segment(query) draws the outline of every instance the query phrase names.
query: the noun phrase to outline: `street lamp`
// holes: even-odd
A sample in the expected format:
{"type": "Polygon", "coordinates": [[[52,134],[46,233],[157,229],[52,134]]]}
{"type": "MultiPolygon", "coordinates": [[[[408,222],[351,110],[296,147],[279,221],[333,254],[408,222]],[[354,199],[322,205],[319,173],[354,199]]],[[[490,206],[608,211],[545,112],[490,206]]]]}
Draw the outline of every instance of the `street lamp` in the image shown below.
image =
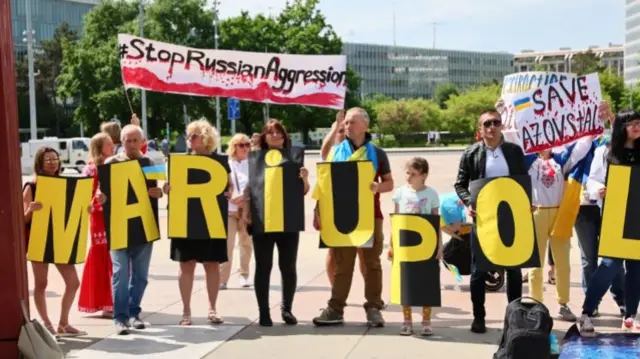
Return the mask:
{"type": "Polygon", "coordinates": [[[29,96],[30,120],[30,131],[31,139],[33,140],[37,139],[37,128],[36,109],[35,90],[34,59],[33,48],[35,32],[32,27],[31,8],[31,0],[26,0],[26,14],[27,30],[23,31],[24,36],[23,41],[27,43],[28,65],[29,96]]]}
{"type": "MultiPolygon", "coordinates": [[[[143,88],[141,91],[141,119],[143,131],[146,139],[148,130],[147,123],[147,116],[146,111],[147,109],[146,92],[143,88]]],[[[143,0],[139,0],[138,4],[139,10],[139,17],[140,37],[144,37],[144,15],[143,0]]]]}
{"type": "MultiPolygon", "coordinates": [[[[218,47],[219,36],[218,31],[218,5],[220,5],[220,1],[216,0],[213,0],[213,6],[214,20],[213,18],[215,48],[217,51],[218,47]]],[[[216,96],[216,127],[220,137],[221,135],[221,123],[220,116],[221,118],[220,109],[220,100],[219,96],[216,96]]],[[[221,138],[218,138],[217,145],[217,151],[219,155],[221,152],[221,138]]]]}

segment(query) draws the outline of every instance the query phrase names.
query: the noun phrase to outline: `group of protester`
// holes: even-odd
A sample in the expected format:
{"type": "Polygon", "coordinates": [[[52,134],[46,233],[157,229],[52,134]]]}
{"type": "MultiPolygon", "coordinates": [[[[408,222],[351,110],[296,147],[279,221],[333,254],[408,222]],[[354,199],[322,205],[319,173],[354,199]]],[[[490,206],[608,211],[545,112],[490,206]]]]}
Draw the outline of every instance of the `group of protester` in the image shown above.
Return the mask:
{"type": "MultiPolygon", "coordinates": [[[[557,151],[548,150],[525,156],[521,147],[503,140],[500,112],[492,109],[480,114],[478,122],[479,141],[466,149],[461,157],[455,189],[460,201],[466,206],[470,220],[475,216],[469,186],[472,180],[502,176],[529,175],[532,182],[532,208],[541,268],[531,269],[528,274],[530,297],[543,301],[542,268],[548,243],[553,254],[559,318],[578,322],[582,335],[594,335],[591,318],[598,315],[598,305],[610,286],[623,317],[623,329],[640,328],[640,318],[636,319],[640,290],[640,261],[603,258],[599,265],[597,251],[602,200],[606,194],[605,182],[607,163],[635,164],[640,158],[640,114],[627,109],[614,116],[604,102],[599,115],[612,124],[612,137],[584,138],[557,151]],[[570,241],[553,237],[552,230],[564,192],[566,177],[575,178],[583,184],[584,194],[575,227],[582,255],[583,287],[586,295],[580,318],[576,318],[569,306],[570,268],[570,241]],[[586,188],[587,178],[604,184],[599,190],[590,192],[586,188]]],[[[250,151],[289,148],[292,141],[280,121],[270,119],[261,132],[250,138],[243,134],[235,134],[229,142],[228,238],[226,242],[209,240],[171,240],[171,259],[179,263],[179,289],[183,304],[182,325],[191,325],[191,297],[196,263],[204,265],[209,303],[208,320],[213,324],[223,323],[216,305],[219,290],[228,288],[232,266],[233,250],[238,236],[240,251],[240,286],[251,287],[249,261],[253,251],[256,265],[253,282],[257,299],[260,326],[272,326],[269,301],[270,276],[274,249],[278,248],[282,287],[281,316],[286,325],[298,324],[292,310],[297,281],[297,260],[299,233],[271,233],[250,235],[248,228],[251,223],[248,156],[250,151]]],[[[133,329],[144,329],[140,304],[146,287],[153,242],[109,252],[101,205],[110,200],[99,191],[97,167],[103,164],[136,159],[151,163],[144,155],[144,135],[134,115],[132,123],[121,128],[116,123],[106,123],[90,142],[91,161],[83,173],[94,178],[92,211],[90,218],[91,246],[80,283],[74,265],[55,264],[65,283],[61,316],[56,330],[48,315],[45,295],[49,264],[32,262],[34,277],[34,299],[37,310],[47,329],[57,336],[75,336],[87,334],[69,325],[69,315],[76,292],[80,288],[79,309],[83,312],[102,311],[104,316],[113,318],[119,334],[127,334],[133,329]]],[[[406,184],[395,189],[389,161],[385,151],[373,144],[368,128],[370,121],[365,109],[354,108],[339,113],[322,146],[321,157],[328,162],[367,160],[372,162],[376,175],[369,187],[374,194],[375,218],[373,245],[367,248],[344,247],[328,249],[326,268],[331,286],[331,297],[326,308],[312,321],[318,326],[344,323],[343,313],[352,283],[356,257],[365,283],[365,311],[368,324],[374,327],[384,326],[382,291],[383,214],[379,195],[393,191],[394,213],[438,214],[441,202],[437,192],[426,184],[430,166],[425,158],[414,158],[406,164],[406,184]]],[[[60,159],[54,148],[42,147],[35,156],[35,177],[23,188],[24,214],[28,229],[33,212],[42,208],[42,204],[34,201],[38,175],[60,176],[60,159]]],[[[189,153],[197,155],[210,154],[217,148],[218,132],[210,123],[203,119],[191,123],[185,128],[189,153]]],[[[470,329],[476,333],[485,333],[485,272],[478,270],[472,260],[471,297],[474,319],[470,329]]],[[[512,301],[522,296],[522,273],[520,269],[507,269],[507,298],[512,301]]],[[[432,335],[431,308],[424,306],[421,335],[432,335]]],[[[171,194],[171,183],[165,183],[163,187],[151,187],[147,193],[152,199],[171,194]]],[[[404,307],[403,336],[413,333],[411,307],[404,307]]],[[[306,195],[310,188],[307,168],[301,167],[299,174],[306,195]]],[[[316,207],[313,227],[320,229],[323,221],[316,207]]],[[[440,241],[436,259],[441,259],[443,246],[440,241]]],[[[391,248],[387,256],[393,261],[393,252],[391,248]]]]}

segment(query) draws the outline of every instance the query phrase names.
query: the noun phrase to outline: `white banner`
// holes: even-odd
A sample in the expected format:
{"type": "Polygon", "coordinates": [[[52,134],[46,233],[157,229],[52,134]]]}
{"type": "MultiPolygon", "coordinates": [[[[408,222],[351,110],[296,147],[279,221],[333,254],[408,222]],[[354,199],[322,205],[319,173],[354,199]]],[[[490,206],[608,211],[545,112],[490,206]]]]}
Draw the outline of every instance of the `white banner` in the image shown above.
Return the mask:
{"type": "Polygon", "coordinates": [[[504,103],[504,108],[499,109],[503,123],[503,133],[506,140],[517,144],[522,147],[522,145],[517,128],[515,112],[513,105],[513,101],[520,95],[534,89],[571,78],[575,78],[575,74],[570,73],[552,72],[524,72],[511,74],[504,77],[501,98],[504,103]]]}
{"type": "Polygon", "coordinates": [[[216,96],[237,98],[243,100],[281,104],[293,104],[343,109],[346,89],[346,55],[293,55],[190,48],[156,41],[125,34],[118,34],[121,71],[125,88],[137,88],[160,92],[212,97],[216,96]]]}
{"type": "Polygon", "coordinates": [[[604,130],[603,120],[599,118],[598,111],[602,98],[598,74],[594,73],[584,76],[576,77],[533,90],[521,95],[512,102],[515,109],[517,128],[522,144],[525,153],[529,154],[564,145],[586,136],[603,134],[604,130]]]}

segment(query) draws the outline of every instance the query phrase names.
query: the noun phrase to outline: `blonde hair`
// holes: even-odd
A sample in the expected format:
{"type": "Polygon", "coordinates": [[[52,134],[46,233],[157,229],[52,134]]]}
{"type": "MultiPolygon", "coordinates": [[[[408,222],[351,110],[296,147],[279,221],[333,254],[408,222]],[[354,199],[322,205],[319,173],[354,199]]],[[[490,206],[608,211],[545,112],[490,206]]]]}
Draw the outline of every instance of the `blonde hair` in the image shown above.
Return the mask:
{"type": "Polygon", "coordinates": [[[102,132],[95,135],[91,138],[89,146],[90,148],[90,160],[97,166],[102,164],[106,159],[103,155],[102,151],[105,141],[110,138],[110,134],[102,132]]]}
{"type": "Polygon", "coordinates": [[[212,152],[217,147],[218,135],[219,137],[217,130],[204,117],[200,119],[189,123],[186,130],[188,138],[191,133],[198,131],[200,136],[201,140],[205,146],[208,152],[212,152]]]}
{"type": "Polygon", "coordinates": [[[109,135],[114,143],[114,144],[122,142],[121,141],[121,127],[117,122],[111,121],[109,122],[103,122],[100,127],[101,132],[103,132],[109,135]]]}
{"type": "Polygon", "coordinates": [[[226,152],[228,156],[234,159],[237,157],[235,155],[236,151],[236,146],[238,143],[245,142],[250,143],[250,139],[249,138],[246,134],[242,133],[237,133],[229,140],[227,146],[228,146],[226,152]]]}

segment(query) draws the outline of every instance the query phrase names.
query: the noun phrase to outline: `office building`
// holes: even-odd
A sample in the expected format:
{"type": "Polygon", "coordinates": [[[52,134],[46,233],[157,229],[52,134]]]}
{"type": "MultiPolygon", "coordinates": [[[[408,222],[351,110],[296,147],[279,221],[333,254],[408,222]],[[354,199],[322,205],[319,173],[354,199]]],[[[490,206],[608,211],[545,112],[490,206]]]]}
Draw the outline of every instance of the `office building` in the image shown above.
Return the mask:
{"type": "Polygon", "coordinates": [[[636,85],[640,77],[640,1],[636,0],[626,0],[626,4],[625,11],[626,15],[625,32],[624,59],[624,67],[625,65],[624,77],[626,85],[636,85]]]}
{"type": "Polygon", "coordinates": [[[24,38],[23,31],[27,30],[26,11],[26,1],[30,1],[31,7],[32,22],[33,30],[35,30],[35,42],[34,47],[37,51],[41,41],[52,39],[56,28],[65,22],[69,24],[70,28],[82,33],[84,15],[100,2],[100,0],[11,0],[11,10],[13,38],[16,61],[20,61],[26,54],[27,50],[27,46],[23,39],[24,38]]]}
{"type": "Polygon", "coordinates": [[[344,43],[343,52],[347,57],[347,63],[355,70],[362,80],[360,89],[362,95],[382,94],[396,99],[405,98],[428,98],[432,97],[437,86],[441,83],[450,82],[462,88],[470,86],[494,82],[501,83],[504,76],[512,72],[513,68],[513,55],[506,53],[478,52],[461,51],[382,45],[351,43],[344,43]]]}
{"type": "Polygon", "coordinates": [[[612,69],[614,73],[622,76],[624,71],[624,53],[623,46],[611,43],[606,47],[590,46],[589,48],[573,50],[567,47],[563,47],[556,51],[538,52],[531,50],[524,50],[519,54],[515,55],[514,60],[514,71],[518,72],[533,71],[542,67],[548,71],[567,72],[572,73],[572,68],[573,60],[576,54],[583,53],[589,51],[593,52],[600,60],[605,67],[612,69]]]}

